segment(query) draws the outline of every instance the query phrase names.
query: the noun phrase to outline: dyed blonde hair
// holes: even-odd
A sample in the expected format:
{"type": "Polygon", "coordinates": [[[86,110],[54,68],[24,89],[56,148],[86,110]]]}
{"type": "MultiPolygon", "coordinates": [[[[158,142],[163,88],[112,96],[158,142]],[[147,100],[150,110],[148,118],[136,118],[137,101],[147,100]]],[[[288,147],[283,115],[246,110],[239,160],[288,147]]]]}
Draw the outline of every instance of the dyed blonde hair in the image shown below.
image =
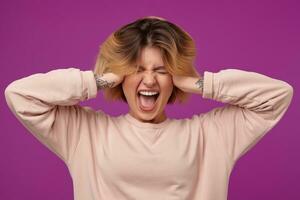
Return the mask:
{"type": "MultiPolygon", "coordinates": [[[[191,36],[180,27],[164,19],[156,17],[144,17],[123,26],[111,34],[107,38],[100,47],[94,68],[94,73],[101,74],[110,72],[121,75],[128,75],[137,71],[137,61],[144,47],[157,47],[161,50],[163,61],[167,71],[172,75],[177,75],[197,77],[200,76],[194,67],[194,61],[196,54],[195,44],[191,36]]],[[[121,84],[120,84],[113,88],[108,88],[104,89],[104,97],[108,100],[122,100],[127,102],[121,84]]],[[[177,101],[181,103],[187,101],[189,94],[180,90],[175,85],[168,102],[169,105],[177,101]]]]}

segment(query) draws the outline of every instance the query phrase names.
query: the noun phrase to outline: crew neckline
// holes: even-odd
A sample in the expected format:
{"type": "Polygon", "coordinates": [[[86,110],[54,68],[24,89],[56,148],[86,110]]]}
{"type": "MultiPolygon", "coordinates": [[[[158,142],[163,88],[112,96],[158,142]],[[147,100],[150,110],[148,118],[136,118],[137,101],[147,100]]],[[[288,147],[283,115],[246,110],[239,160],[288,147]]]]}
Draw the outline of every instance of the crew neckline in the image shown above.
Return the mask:
{"type": "Polygon", "coordinates": [[[167,126],[170,122],[171,120],[168,118],[167,118],[163,121],[159,123],[154,123],[144,122],[140,121],[132,116],[128,113],[124,115],[125,119],[127,120],[134,125],[142,128],[161,128],[167,126]]]}

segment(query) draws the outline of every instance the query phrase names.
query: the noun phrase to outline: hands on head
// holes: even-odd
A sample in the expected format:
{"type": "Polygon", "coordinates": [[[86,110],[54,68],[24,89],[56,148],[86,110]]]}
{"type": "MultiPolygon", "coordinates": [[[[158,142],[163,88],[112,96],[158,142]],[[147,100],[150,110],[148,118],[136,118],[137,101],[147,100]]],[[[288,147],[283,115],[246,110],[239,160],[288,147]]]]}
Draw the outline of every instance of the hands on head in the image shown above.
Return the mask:
{"type": "MultiPolygon", "coordinates": [[[[115,87],[123,82],[125,78],[125,75],[115,74],[117,73],[108,72],[110,73],[105,73],[101,76],[102,75],[95,74],[96,81],[99,88],[100,89],[108,88],[112,88],[115,87]]],[[[174,85],[177,86],[181,79],[185,77],[176,76],[172,76],[172,80],[174,85]]]]}

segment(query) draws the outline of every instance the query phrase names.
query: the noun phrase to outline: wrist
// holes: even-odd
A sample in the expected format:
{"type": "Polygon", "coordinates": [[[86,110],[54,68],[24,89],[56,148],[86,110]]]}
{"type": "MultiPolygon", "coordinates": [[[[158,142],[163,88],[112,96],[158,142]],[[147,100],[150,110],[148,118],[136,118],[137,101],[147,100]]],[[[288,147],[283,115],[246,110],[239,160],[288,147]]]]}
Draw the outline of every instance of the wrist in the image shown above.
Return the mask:
{"type": "Polygon", "coordinates": [[[96,82],[97,88],[97,90],[99,90],[107,88],[112,88],[115,82],[110,79],[112,78],[109,78],[107,74],[104,74],[102,75],[94,73],[94,77],[96,82]]]}
{"type": "Polygon", "coordinates": [[[199,77],[197,81],[196,80],[195,84],[197,88],[198,89],[199,89],[201,95],[203,92],[203,84],[204,80],[203,77],[199,77]]]}
{"type": "Polygon", "coordinates": [[[201,77],[186,77],[182,78],[179,82],[179,89],[183,90],[185,92],[200,94],[202,94],[203,90],[203,77],[199,76],[201,77]]]}

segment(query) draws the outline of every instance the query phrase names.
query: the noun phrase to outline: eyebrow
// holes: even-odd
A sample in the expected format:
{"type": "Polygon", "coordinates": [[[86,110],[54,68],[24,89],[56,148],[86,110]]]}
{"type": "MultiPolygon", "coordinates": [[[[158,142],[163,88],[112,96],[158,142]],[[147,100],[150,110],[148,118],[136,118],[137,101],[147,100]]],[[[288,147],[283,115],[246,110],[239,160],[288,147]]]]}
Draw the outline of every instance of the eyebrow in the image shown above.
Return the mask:
{"type": "MultiPolygon", "coordinates": [[[[158,66],[154,67],[155,70],[160,69],[166,69],[165,66],[158,66]]],[[[139,65],[138,67],[140,67],[144,69],[145,69],[144,66],[139,65]]]]}

